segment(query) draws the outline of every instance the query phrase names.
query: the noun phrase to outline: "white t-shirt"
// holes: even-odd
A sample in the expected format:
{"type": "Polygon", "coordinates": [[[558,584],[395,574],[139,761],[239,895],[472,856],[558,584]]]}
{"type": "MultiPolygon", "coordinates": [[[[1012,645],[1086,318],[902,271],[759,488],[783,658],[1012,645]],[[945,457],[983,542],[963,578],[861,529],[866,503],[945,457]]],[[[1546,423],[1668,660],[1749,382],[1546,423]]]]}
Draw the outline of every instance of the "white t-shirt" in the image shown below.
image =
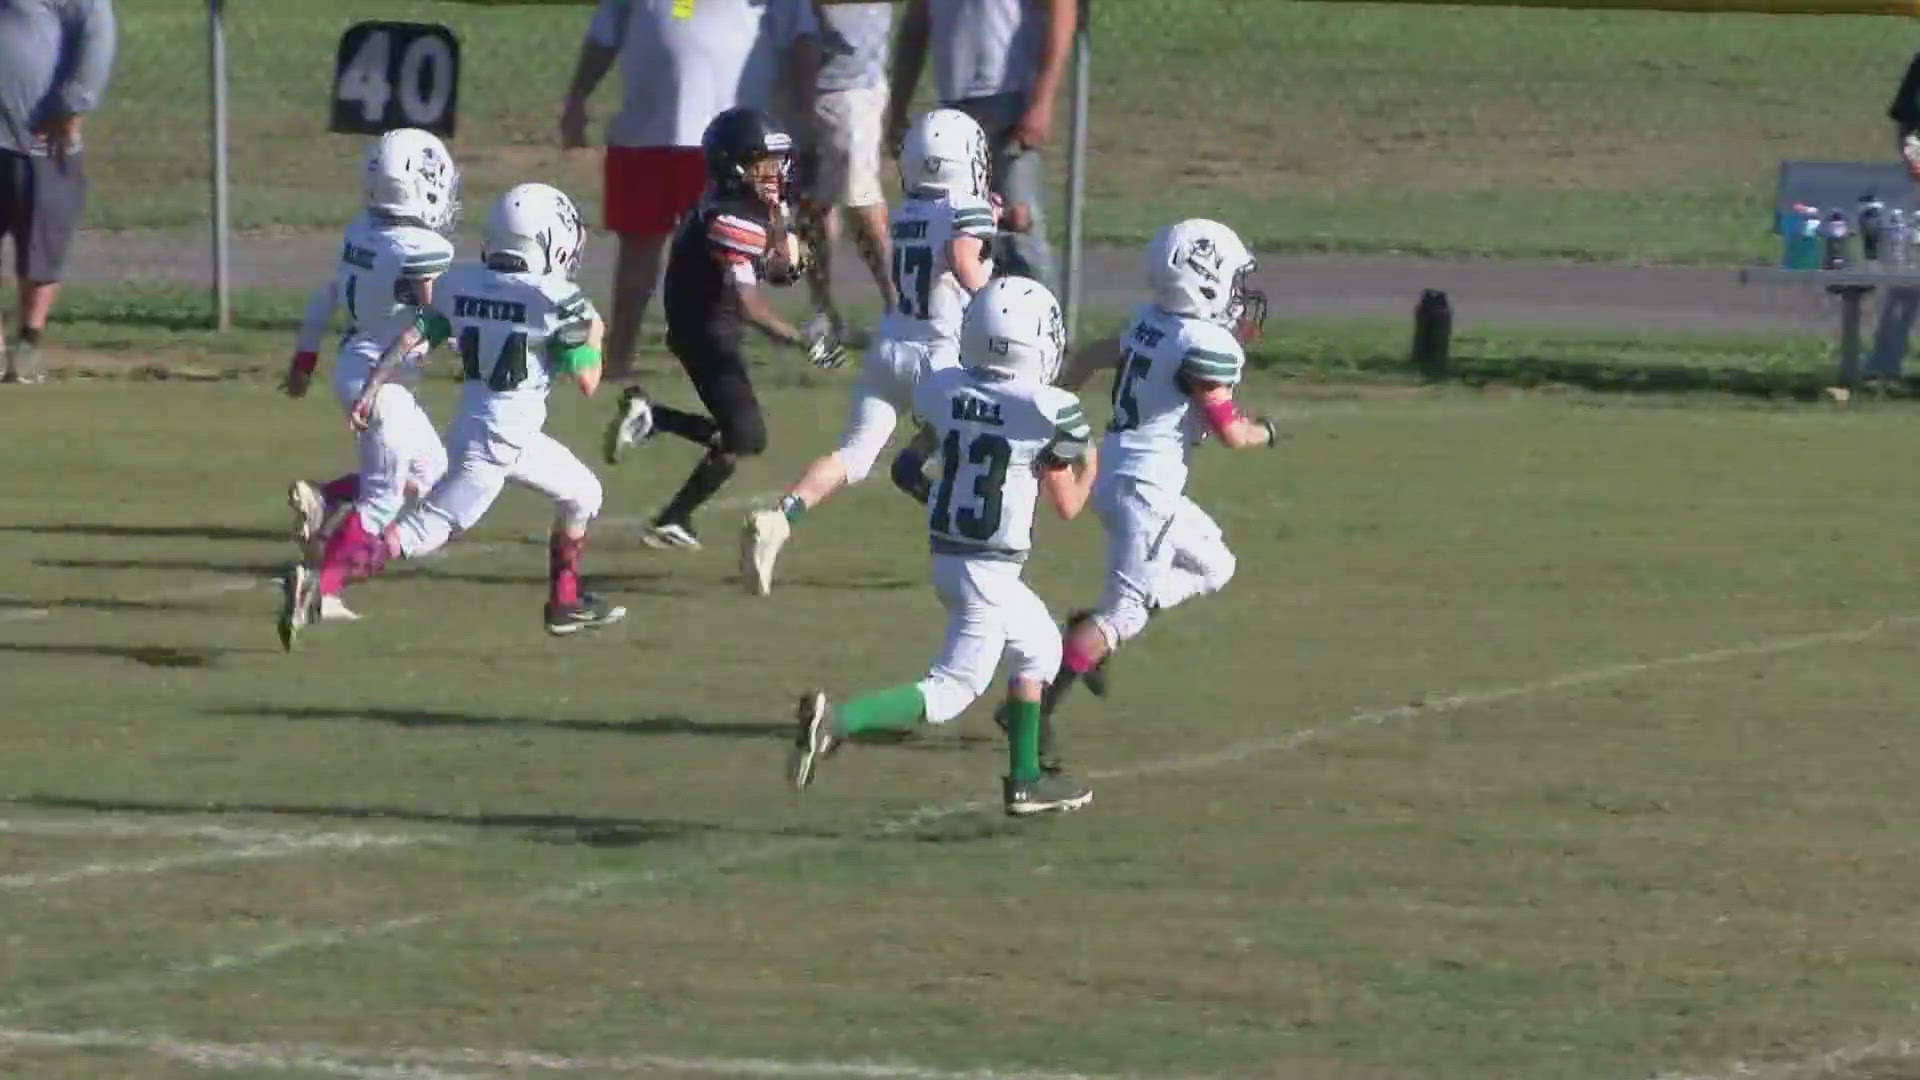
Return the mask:
{"type": "Polygon", "coordinates": [[[1046,16],[1042,0],[929,0],[930,47],[934,60],[936,87],[940,101],[948,103],[1008,93],[1025,93],[1031,89],[1043,45],[1042,37],[1046,16]]]}
{"type": "Polygon", "coordinates": [[[620,49],[624,107],[608,124],[606,142],[615,146],[699,146],[705,127],[720,112],[741,105],[779,116],[786,89],[778,85],[782,58],[791,42],[820,32],[811,0],[599,0],[586,35],[593,43],[620,49]]]}

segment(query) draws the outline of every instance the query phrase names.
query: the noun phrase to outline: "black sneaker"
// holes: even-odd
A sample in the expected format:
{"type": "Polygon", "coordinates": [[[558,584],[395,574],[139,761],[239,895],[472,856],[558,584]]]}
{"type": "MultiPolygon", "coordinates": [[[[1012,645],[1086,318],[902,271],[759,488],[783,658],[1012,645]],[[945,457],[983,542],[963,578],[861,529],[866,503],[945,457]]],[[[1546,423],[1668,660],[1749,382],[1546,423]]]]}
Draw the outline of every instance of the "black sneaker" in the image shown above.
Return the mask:
{"type": "Polygon", "coordinates": [[[555,636],[564,636],[617,623],[623,620],[627,612],[624,606],[604,604],[592,594],[582,594],[577,602],[571,605],[559,606],[547,604],[544,615],[547,632],[555,636]]]}
{"type": "Polygon", "coordinates": [[[697,534],[687,522],[657,521],[641,534],[642,543],[652,548],[698,550],[702,546],[697,534]]]}
{"type": "Polygon", "coordinates": [[[1005,811],[1009,816],[1030,816],[1053,812],[1065,812],[1081,808],[1091,803],[1093,794],[1089,786],[1064,775],[1043,773],[1039,778],[1025,782],[1016,782],[1009,778],[1003,779],[1003,795],[1005,811]]]}

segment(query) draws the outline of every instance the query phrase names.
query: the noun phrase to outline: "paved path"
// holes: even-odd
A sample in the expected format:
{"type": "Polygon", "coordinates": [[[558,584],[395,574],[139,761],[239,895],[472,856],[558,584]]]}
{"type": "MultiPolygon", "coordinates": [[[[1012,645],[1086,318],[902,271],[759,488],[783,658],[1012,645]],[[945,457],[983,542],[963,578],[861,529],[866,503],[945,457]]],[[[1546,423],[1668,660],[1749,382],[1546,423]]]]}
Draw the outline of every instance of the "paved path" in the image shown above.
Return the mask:
{"type": "MultiPolygon", "coordinates": [[[[1830,301],[1810,289],[1776,286],[1741,287],[1733,267],[1649,267],[1520,260],[1449,260],[1393,256],[1299,255],[1267,258],[1260,273],[1275,315],[1387,316],[1408,319],[1422,288],[1442,288],[1451,295],[1457,328],[1477,323],[1594,329],[1713,332],[1787,330],[1830,332],[1837,321],[1830,301]]],[[[134,282],[206,283],[210,278],[208,242],[203,233],[87,233],[79,238],[69,266],[72,282],[95,285],[134,282]]],[[[331,265],[337,240],[329,234],[237,237],[231,249],[236,288],[306,289],[331,265]]],[[[1085,295],[1090,310],[1123,310],[1138,301],[1139,255],[1129,248],[1099,247],[1086,252],[1085,295]]],[[[605,297],[612,252],[611,239],[597,234],[589,243],[584,281],[595,296],[605,297]]],[[[849,283],[865,278],[849,253],[835,264],[849,283]]],[[[462,250],[472,250],[478,243],[463,237],[462,250]]]]}

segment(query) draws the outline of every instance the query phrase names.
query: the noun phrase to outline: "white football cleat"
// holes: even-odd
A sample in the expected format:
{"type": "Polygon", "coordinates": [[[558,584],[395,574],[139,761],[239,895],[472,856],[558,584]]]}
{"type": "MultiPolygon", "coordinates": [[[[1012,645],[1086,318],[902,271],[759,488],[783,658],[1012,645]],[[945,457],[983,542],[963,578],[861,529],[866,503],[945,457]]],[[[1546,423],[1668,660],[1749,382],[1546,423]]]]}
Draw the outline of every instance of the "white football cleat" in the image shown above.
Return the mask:
{"type": "Polygon", "coordinates": [[[641,536],[642,542],[648,546],[659,549],[676,548],[696,550],[703,546],[691,527],[675,522],[653,524],[641,536]]]}
{"type": "Polygon", "coordinates": [[[814,777],[819,759],[831,754],[838,746],[839,741],[832,732],[831,711],[826,693],[813,689],[802,696],[797,707],[795,741],[790,751],[787,766],[788,780],[795,789],[805,789],[814,777]]]}
{"type": "Polygon", "coordinates": [[[791,535],[791,525],[784,512],[778,509],[764,509],[750,513],[742,533],[740,554],[742,575],[752,593],[758,596],[770,595],[775,564],[781,550],[791,535]]]}
{"type": "Polygon", "coordinates": [[[293,537],[296,544],[304,551],[320,535],[326,512],[325,503],[318,489],[312,484],[303,480],[297,480],[290,484],[287,493],[287,503],[294,516],[293,537]]]}
{"type": "Polygon", "coordinates": [[[650,401],[638,387],[629,387],[622,395],[617,410],[604,435],[603,456],[608,464],[617,464],[623,451],[644,441],[653,434],[654,420],[650,401]]]}
{"type": "Polygon", "coordinates": [[[359,621],[361,616],[349,608],[340,596],[323,594],[319,597],[316,617],[314,621],[324,622],[341,621],[359,621]]]}

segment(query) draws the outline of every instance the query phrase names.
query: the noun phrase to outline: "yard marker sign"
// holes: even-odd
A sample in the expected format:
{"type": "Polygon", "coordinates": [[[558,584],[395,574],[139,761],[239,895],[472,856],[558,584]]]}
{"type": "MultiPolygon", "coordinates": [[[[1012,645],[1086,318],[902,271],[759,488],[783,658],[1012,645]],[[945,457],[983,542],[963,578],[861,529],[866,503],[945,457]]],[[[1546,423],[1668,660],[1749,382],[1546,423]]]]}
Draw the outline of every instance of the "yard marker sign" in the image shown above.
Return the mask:
{"type": "Polygon", "coordinates": [[[353,24],[341,37],[336,57],[331,106],[331,131],[375,136],[397,128],[417,127],[450,138],[455,130],[460,52],[457,38],[446,25],[372,21],[353,24]]]}

